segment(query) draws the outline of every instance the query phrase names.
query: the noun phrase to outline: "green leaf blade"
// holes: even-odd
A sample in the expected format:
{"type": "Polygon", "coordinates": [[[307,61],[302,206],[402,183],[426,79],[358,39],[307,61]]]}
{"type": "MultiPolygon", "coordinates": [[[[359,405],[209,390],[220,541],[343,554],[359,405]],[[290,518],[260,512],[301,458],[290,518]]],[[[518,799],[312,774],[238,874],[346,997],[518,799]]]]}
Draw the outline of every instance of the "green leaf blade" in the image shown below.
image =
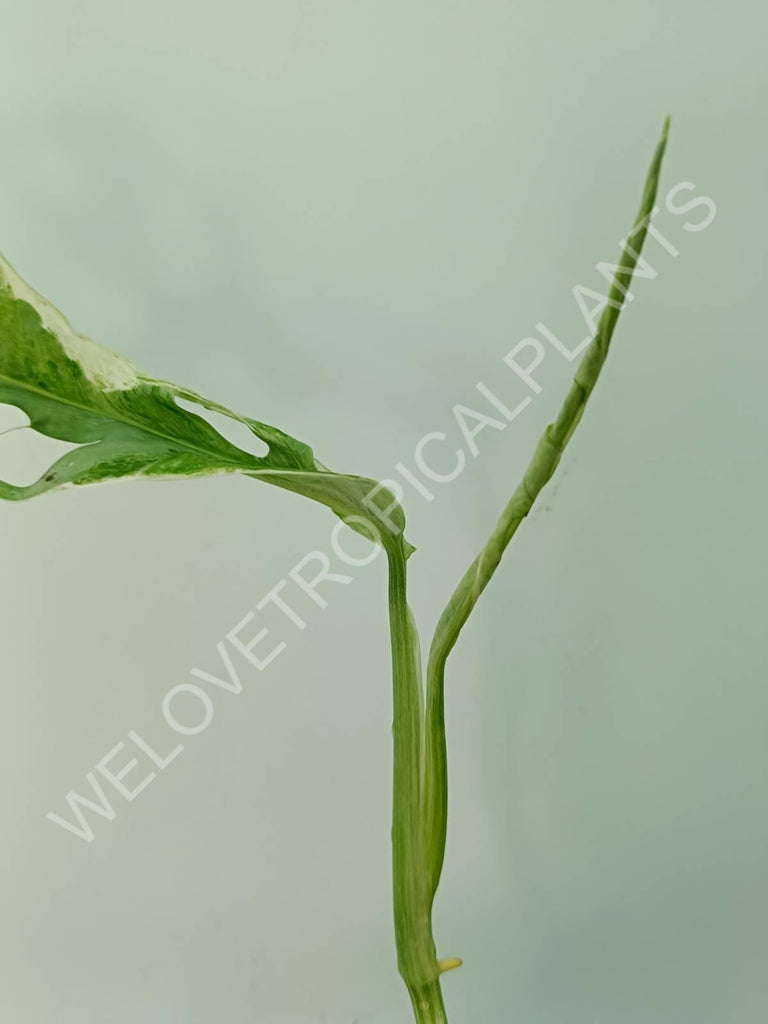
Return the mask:
{"type": "Polygon", "coordinates": [[[0,480],[0,499],[20,502],[66,486],[82,486],[130,477],[157,478],[188,477],[237,472],[308,497],[330,508],[356,531],[386,544],[402,544],[406,555],[413,549],[404,540],[405,516],[391,494],[373,480],[355,475],[333,473],[316,459],[310,446],[273,426],[239,414],[184,387],[149,377],[121,356],[75,332],[62,313],[25,283],[0,255],[0,403],[14,405],[29,417],[31,428],[54,439],[81,445],[58,459],[36,482],[23,486],[0,480]],[[246,425],[269,449],[262,457],[245,452],[226,439],[204,418],[177,404],[182,399],[246,425]]]}

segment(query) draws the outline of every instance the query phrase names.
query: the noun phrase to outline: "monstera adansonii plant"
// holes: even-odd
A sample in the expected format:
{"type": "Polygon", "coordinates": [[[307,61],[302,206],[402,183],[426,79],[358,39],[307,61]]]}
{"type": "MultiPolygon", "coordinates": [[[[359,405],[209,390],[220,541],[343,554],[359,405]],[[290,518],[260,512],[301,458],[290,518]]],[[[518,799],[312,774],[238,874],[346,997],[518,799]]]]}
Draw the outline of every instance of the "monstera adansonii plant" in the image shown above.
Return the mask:
{"type": "Polygon", "coordinates": [[[325,505],[353,529],[383,546],[387,559],[394,712],[392,842],[394,912],[398,968],[407,987],[418,1024],[447,1022],[440,982],[440,974],[461,964],[458,958],[438,959],[432,933],[432,908],[441,875],[446,839],[448,790],[444,704],[444,668],[460,632],[502,558],[505,549],[553,474],[580,420],[608,354],[614,330],[650,223],[668,131],[667,119],[650,168],[636,221],[623,250],[596,330],[583,355],[559,413],[543,434],[524,474],[483,549],[464,574],[441,615],[427,656],[425,693],[419,642],[406,594],[406,568],[413,549],[405,537],[405,515],[392,493],[369,478],[329,470],[305,443],[272,426],[238,414],[184,388],[146,375],[125,359],[75,332],[62,314],[24,282],[0,256],[0,402],[22,409],[35,432],[76,445],[29,487],[0,482],[0,499],[22,501],[67,486],[81,486],[127,477],[145,480],[236,473],[289,490],[325,505]],[[189,410],[189,403],[243,423],[269,450],[262,456],[246,453],[224,438],[204,417],[189,410]]]}

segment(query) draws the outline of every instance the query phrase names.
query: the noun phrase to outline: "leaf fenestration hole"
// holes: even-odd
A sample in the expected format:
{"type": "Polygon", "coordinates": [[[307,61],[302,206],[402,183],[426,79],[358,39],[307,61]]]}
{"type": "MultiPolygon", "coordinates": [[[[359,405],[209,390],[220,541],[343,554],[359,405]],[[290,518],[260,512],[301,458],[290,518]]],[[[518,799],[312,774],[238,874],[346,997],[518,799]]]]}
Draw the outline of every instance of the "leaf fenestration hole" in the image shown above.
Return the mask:
{"type": "Polygon", "coordinates": [[[80,447],[79,444],[57,440],[40,433],[31,427],[29,417],[14,405],[0,404],[0,480],[15,486],[28,486],[38,481],[53,464],[66,453],[80,447]]]}
{"type": "Polygon", "coordinates": [[[217,412],[208,409],[196,402],[175,396],[174,400],[179,407],[204,419],[212,426],[214,430],[242,452],[258,457],[265,457],[269,452],[269,445],[250,430],[246,424],[217,412]]]}

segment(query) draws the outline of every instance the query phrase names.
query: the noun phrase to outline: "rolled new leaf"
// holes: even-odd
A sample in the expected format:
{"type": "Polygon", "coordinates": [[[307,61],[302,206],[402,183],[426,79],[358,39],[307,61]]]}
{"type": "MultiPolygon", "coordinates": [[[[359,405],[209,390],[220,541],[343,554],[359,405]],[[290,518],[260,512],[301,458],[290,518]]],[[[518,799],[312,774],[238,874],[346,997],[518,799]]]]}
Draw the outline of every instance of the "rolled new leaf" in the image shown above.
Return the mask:
{"type": "Polygon", "coordinates": [[[630,235],[631,244],[625,244],[597,330],[578,367],[572,384],[556,420],[548,426],[538,445],[521,481],[497,523],[485,547],[467,570],[440,617],[431,645],[428,662],[425,725],[425,758],[423,804],[426,868],[433,898],[440,880],[446,839],[448,782],[444,712],[444,685],[445,665],[463,627],[500,562],[505,550],[542,490],[556,470],[563,452],[578,424],[607,357],[612,337],[647,231],[654,207],[661,165],[668,137],[669,122],[667,118],[648,173],[637,217],[630,235]]]}

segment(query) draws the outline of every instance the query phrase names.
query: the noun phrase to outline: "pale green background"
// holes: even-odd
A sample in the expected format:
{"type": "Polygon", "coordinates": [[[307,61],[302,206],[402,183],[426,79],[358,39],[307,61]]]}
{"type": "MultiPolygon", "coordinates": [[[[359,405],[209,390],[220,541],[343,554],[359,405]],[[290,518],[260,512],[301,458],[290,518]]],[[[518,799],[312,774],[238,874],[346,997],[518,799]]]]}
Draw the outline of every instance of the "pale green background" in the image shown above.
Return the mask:
{"type": "MultiPolygon", "coordinates": [[[[435,921],[440,954],[464,956],[467,966],[444,980],[452,1024],[756,1024],[768,1015],[765,584],[765,179],[766,7],[760,3],[389,2],[31,2],[4,5],[0,22],[0,249],[80,327],[147,368],[308,439],[327,464],[387,477],[427,430],[451,430],[451,408],[483,380],[511,399],[516,387],[501,357],[541,319],[573,342],[583,333],[570,288],[597,284],[594,263],[615,258],[665,113],[675,116],[662,190],[689,180],[718,203],[715,223],[696,235],[667,213],[658,216],[681,253],[675,261],[649,240],[659,278],[639,283],[605,375],[554,489],[521,533],[450,664],[451,813],[448,858],[435,921]]],[[[411,1009],[394,969],[389,883],[390,703],[383,564],[365,570],[322,611],[302,604],[308,627],[262,677],[249,673],[244,695],[215,694],[216,719],[151,786],[86,845],[44,819],[131,727],[167,747],[159,702],[194,666],[215,667],[215,644],[308,550],[327,546],[331,517],[314,505],[246,480],[115,485],[2,508],[3,880],[0,1018],[14,1024],[407,1024],[411,1009]]],[[[425,629],[488,531],[573,370],[552,353],[540,370],[543,391],[527,414],[501,434],[482,433],[479,458],[431,504],[409,495],[413,605],[425,629]]],[[[2,472],[44,465],[23,432],[0,441],[2,472]]]]}

